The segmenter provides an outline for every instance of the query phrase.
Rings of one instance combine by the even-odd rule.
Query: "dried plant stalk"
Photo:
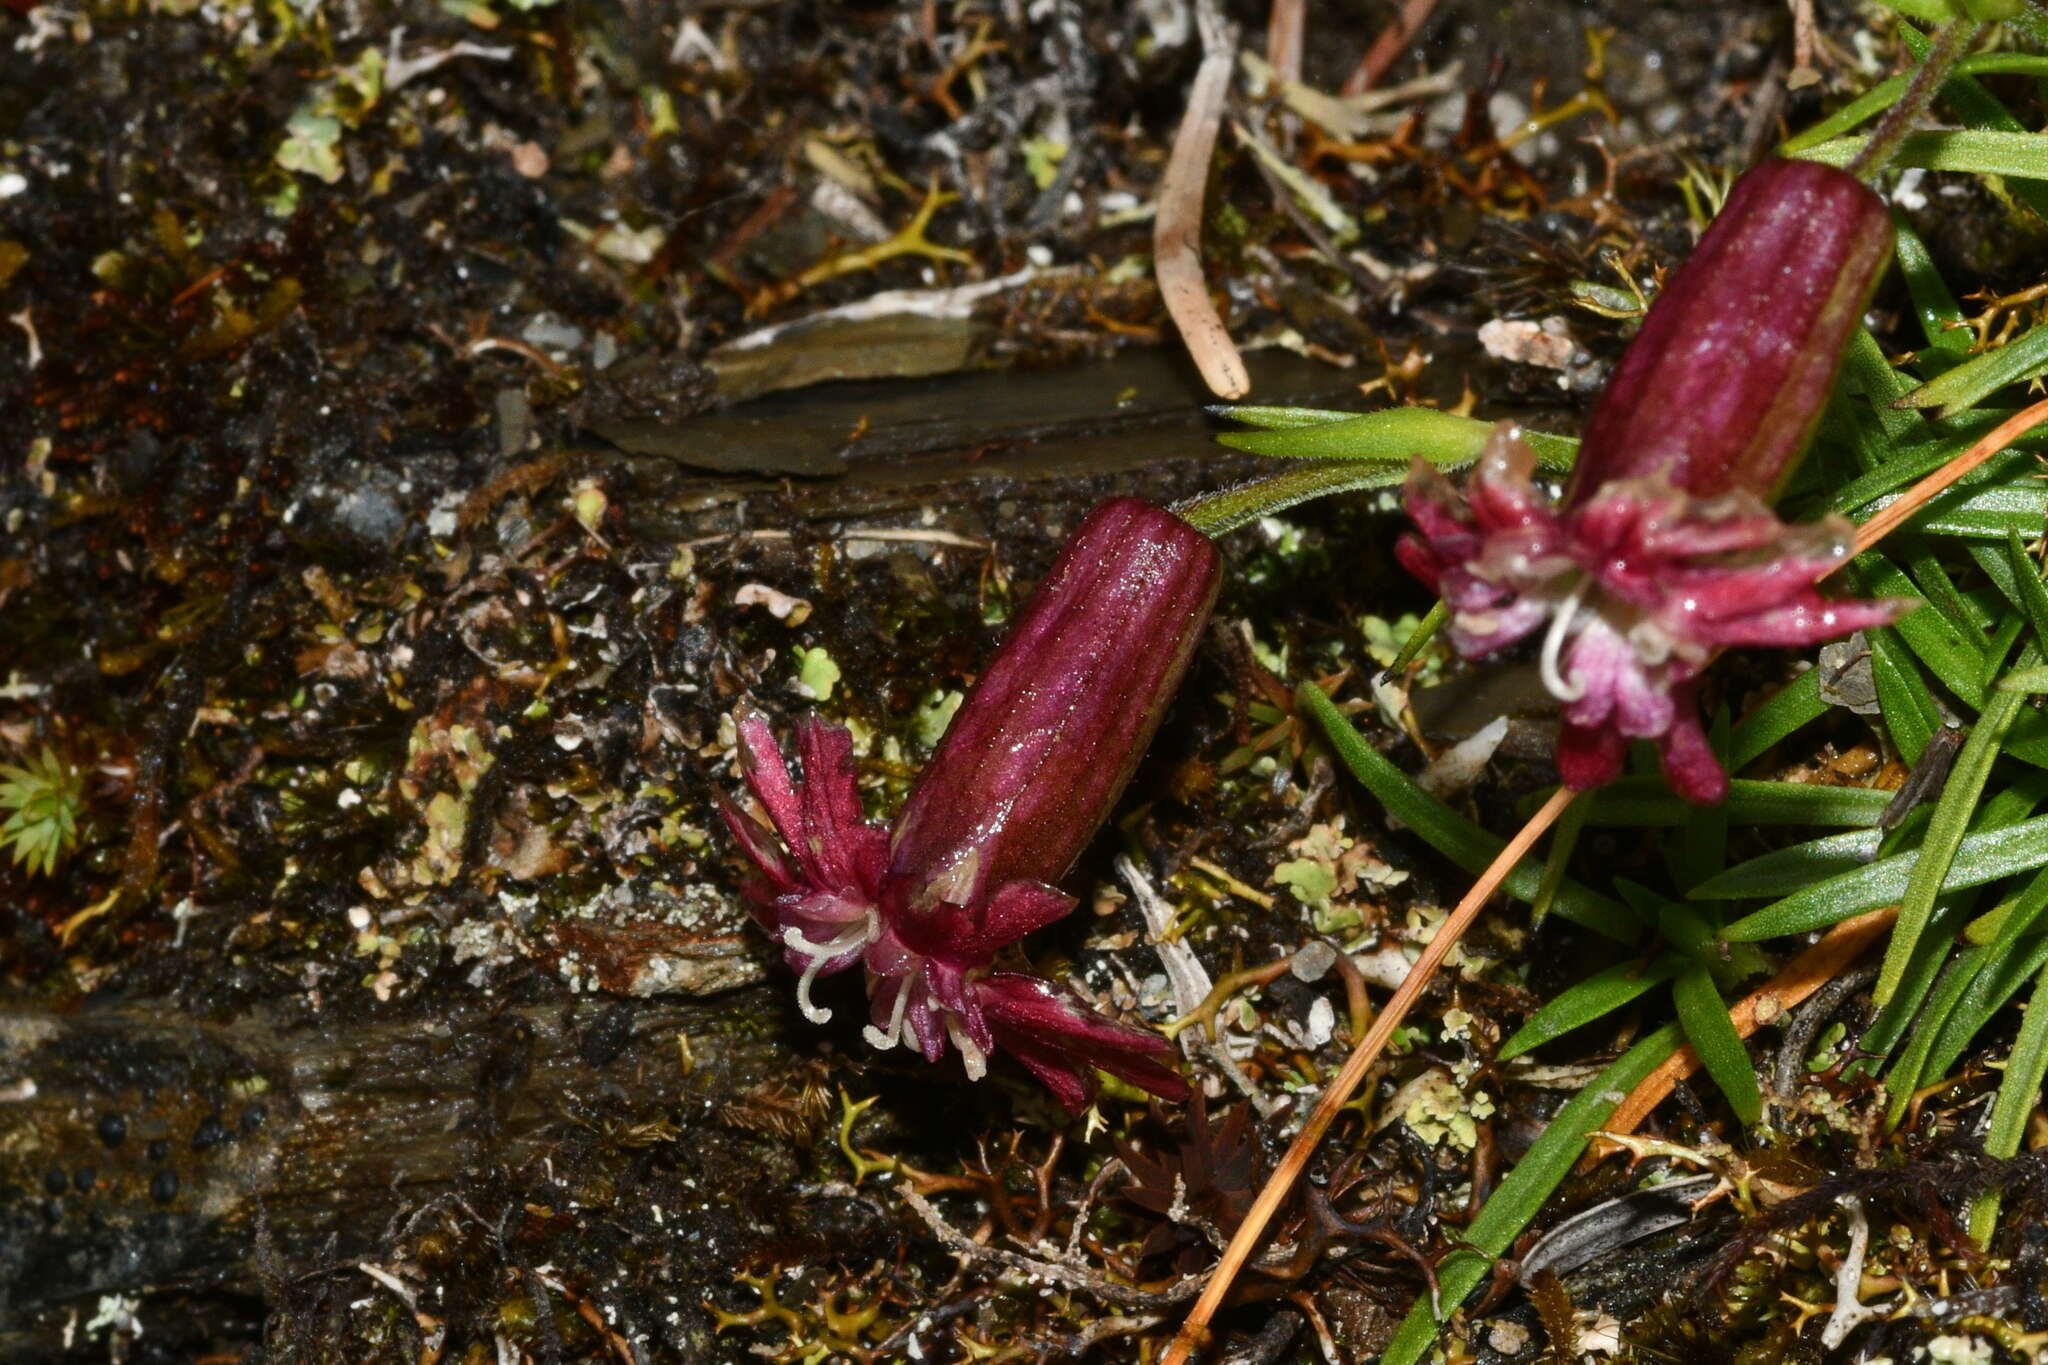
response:
[[[1228,1244],[1202,1295],[1165,1356],[1161,1365],[1181,1365],[1206,1337],[1207,1326],[1235,1278],[1334,1119],[1351,1098],[1395,1032],[1432,981],[1439,966],[1504,879],[1577,794],[1560,787],[1525,824],[1451,912],[1325,1092]]]
[[[1163,301],[1207,386],[1220,397],[1236,401],[1250,391],[1249,373],[1210,297],[1200,262],[1200,233],[1206,180],[1235,60],[1233,37],[1205,4],[1200,13],[1206,55],[1197,72],[1162,182],[1155,222],[1155,272]]]

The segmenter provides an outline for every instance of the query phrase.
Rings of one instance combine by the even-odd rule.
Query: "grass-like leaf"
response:
[[[1745,1127],[1757,1123],[1761,1117],[1761,1097],[1749,1055],[1728,1014],[1728,1008],[1705,965],[1690,963],[1673,982],[1673,998],[1683,1031],[1703,1064]]]
[[[1983,1148],[1988,1156],[2006,1158],[2016,1155],[2029,1119],[2040,1097],[2044,1077],[2048,1077],[2048,967],[2043,968],[2038,978],[1993,1105]],[[1979,1246],[1988,1246],[1996,1225],[1999,1203],[1996,1193],[1988,1193],[1977,1198],[1970,1213],[1969,1231]]]
[[[1896,748],[1908,763],[1916,762],[1941,720],[1918,668],[1891,626],[1867,631],[1864,635],[1871,652],[1873,676],[1884,720]]]
[[[1888,1056],[1914,1018],[1951,950],[1946,940],[1963,919],[1967,910],[1958,896],[1938,902],[1935,916],[1917,951],[1900,988],[1890,1003],[1879,1011],[1856,1043],[1867,1056],[1855,1059],[1843,1070],[1845,1079],[1871,1074],[1882,1059]]]
[[[1571,1031],[1619,1009],[1678,974],[1688,963],[1682,955],[1666,952],[1647,964],[1635,961],[1619,963],[1569,987],[1535,1012],[1501,1047],[1498,1058],[1505,1062],[1543,1045]]]
[[[1927,501],[1925,509],[1909,520],[1910,527],[1927,534],[2002,540],[2012,530],[2038,536],[2044,517],[2048,517],[2048,486],[2035,482],[1985,486],[1965,482]],[[1875,501],[1868,510],[1872,515],[1897,499],[1889,497]]]
[[[1729,766],[1731,771],[1739,771],[1780,741],[1826,713],[1829,707],[1819,692],[1819,673],[1810,668],[1752,711],[1734,729],[1730,738]]]
[[[1175,512],[1211,537],[1221,536],[1300,503],[1336,494],[1397,486],[1405,476],[1405,467],[1341,461],[1318,461],[1197,497],[1176,505]]]
[[[1969,354],[1973,335],[1963,324],[1962,310],[1920,237],[1904,214],[1894,212],[1894,249],[1927,344],[1921,353],[1919,364],[1952,365]],[[2036,62],[2048,67],[2048,58],[2034,58]]]
[[[1831,490],[1829,509],[1849,514],[1856,520],[1866,520],[1891,500],[1884,496],[1903,488],[1962,454],[1978,439],[2013,414],[2010,410],[1981,410],[1943,424],[1941,438],[1894,446],[1881,463],[1854,479]],[[2026,455],[2041,448],[2038,429],[2006,452],[1993,457],[1958,483],[1956,489],[1984,491],[2022,480],[2034,466]],[[1953,499],[1959,496],[1954,489],[1941,496]]]
[[[1960,363],[1898,401],[1917,408],[1940,408],[1943,418],[1973,407],[2006,385],[2023,382],[2048,372],[2048,327],[2037,326],[2013,341]]]
[[[1782,825],[1860,828],[1874,826],[1892,797],[1889,792],[1855,788],[1821,786],[1810,783],[1732,779],[1722,809],[1732,825]],[[1586,821],[1595,827],[1682,828],[1700,817],[1700,808],[1672,794],[1662,777],[1641,776],[1620,778],[1594,793]]]
[[[1987,71],[1975,72],[1953,72],[1943,86],[1941,94],[1947,105],[1967,128],[2022,134],[2027,128],[1975,78],[1977,74],[1992,74]],[[2023,179],[2008,184],[2008,192],[2039,216],[2048,218],[2048,190]],[[1915,62],[1924,62],[1933,46],[1933,40],[1909,24],[1900,25],[1899,37]],[[2018,10],[2019,5],[2007,4],[2002,7],[2009,11]],[[1969,0],[1964,0],[1966,11],[1973,8]]]
[[[1395,465],[1403,475],[1416,455],[1451,469],[1476,461],[1493,429],[1493,423],[1423,407],[1400,407],[1369,413],[1330,413],[1323,410],[1252,409],[1257,419],[1242,416],[1244,409],[1226,408],[1219,411],[1262,428],[1254,431],[1221,433],[1216,439],[1227,447],[1269,457],[1376,462]],[[1543,464],[1554,469],[1569,469],[1579,443],[1574,439],[1525,430],[1523,436]]]
[[[1677,1049],[1681,1036],[1677,1026],[1665,1026],[1640,1040],[1556,1113],[1521,1161],[1500,1184],[1463,1234],[1463,1244],[1436,1267],[1440,1300],[1446,1313],[1455,1311],[1542,1208],[1619,1101]],[[1430,1294],[1420,1296],[1381,1356],[1381,1365],[1416,1365],[1427,1356],[1441,1327],[1434,1314]]]
[[[1729,868],[1691,890],[1688,897],[1697,900],[1750,899],[1785,895],[1838,875],[1868,868],[1883,838],[1876,829],[1863,829],[1823,837],[1763,854]]]
[[[1474,876],[1484,871],[1507,842],[1491,834],[1418,787],[1412,779],[1377,751],[1314,684],[1304,684],[1296,690],[1297,706],[1313,715],[1340,759],[1386,808],[1438,852]],[[1553,912],[1612,938],[1631,943],[1641,936],[1641,925],[1625,907],[1569,878],[1557,889]],[[1532,859],[1524,859],[1501,884],[1502,892],[1527,904],[1535,900],[1542,880],[1541,866]]]
[[[2010,939],[2024,933],[2048,905],[2048,870],[2036,873],[2018,893],[2009,897],[1968,925],[1963,933],[1966,940],[1975,944],[1985,944]]]
[[[1948,1073],[1978,1034],[2044,963],[2048,963],[2048,935],[2019,936],[2009,944],[1978,950],[1982,954],[1937,1032],[1930,1025],[1934,1038],[1914,1088],[1930,1083]]]
[[[1915,132],[1904,137],[1889,164],[1898,169],[1913,168],[2006,176],[2032,180],[2048,179],[2048,134],[1966,129]],[[1840,167],[1847,166],[1865,148],[1867,137],[1841,137],[1805,150],[1804,157]]]
[[[1960,623],[1950,620],[1946,612],[1922,608],[1907,613],[1890,627],[1950,691],[1974,709],[1983,705],[1983,657],[1981,647],[1963,633]],[[1902,598],[1924,598],[1910,578],[1882,554],[1871,552],[1858,557],[1855,564],[1865,592],[1872,596]]]
[[[1895,991],[1911,953],[1932,912],[1936,895],[1946,882],[2006,733],[2025,702],[2024,694],[2000,690],[1993,697],[1962,746],[1930,820],[1900,902],[1900,913],[1893,929],[1872,999],[1879,1005],[1886,1003]]]
[[[1909,78],[1901,75],[1879,83],[1832,114],[1779,145],[1778,155],[1793,156],[1843,135],[1887,110],[1904,92]],[[1989,74],[2028,74],[2048,77],[2048,57],[2019,53],[1996,53],[1961,58],[1952,69],[1944,94],[1957,86],[1958,78]],[[1939,12],[1940,0],[1925,0]],[[1946,22],[1947,16],[1934,22]],[[1922,50],[1915,57],[1925,57]]]
[[[1722,936],[1732,942],[1752,942],[1826,927],[1864,911],[1897,902],[1904,894],[1921,850],[1913,849],[1834,876],[1805,887],[1723,929]],[[1939,889],[1947,891],[1982,885],[2048,864],[2048,815],[1966,836],[1955,847]],[[1711,879],[1691,892],[1695,899],[1717,899],[1757,894],[1744,888],[1764,880],[1756,875],[1756,866],[1780,855],[1771,853]],[[1806,849],[1840,840],[1872,840],[1869,834],[1852,834],[1816,841]]]
[[[1251,404],[1218,404],[1206,408],[1210,415],[1264,430],[1287,430],[1346,421],[1362,415],[1355,411]]]
[[[2015,529],[2007,535],[2007,557],[2012,570],[2018,603],[2034,631],[2040,648],[2048,652],[2048,585],[2044,585],[2040,570],[2027,551],[2024,539]]]
[[[1567,874],[1569,865],[1593,802],[1593,793],[1581,792],[1569,803],[1553,829],[1537,894],[1531,904],[1531,929],[1539,928],[1547,917]]]
[[[1891,1067],[1887,1080],[1886,1126],[1895,1128],[1930,1067],[1930,1057],[1960,1001],[1990,960],[1990,949],[1977,947],[1956,954],[1945,964],[1931,993],[1917,1015],[1905,1047]]]

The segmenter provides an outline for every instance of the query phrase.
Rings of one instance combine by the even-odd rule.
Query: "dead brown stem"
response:
[[[1323,1095],[1231,1239],[1197,1303],[1163,1359],[1162,1365],[1181,1365],[1206,1338],[1207,1326],[1265,1229],[1338,1113],[1345,1107],[1395,1031],[1426,990],[1442,962],[1499,885],[1577,794],[1561,786],[1512,838],[1449,915]]]
[[[1223,25],[1211,4],[1200,6],[1205,56],[1195,77],[1160,189],[1154,232],[1155,272],[1163,301],[1207,386],[1220,397],[1235,400],[1250,392],[1249,373],[1210,296],[1200,263],[1200,235],[1203,201],[1209,167],[1235,61],[1234,34]]]

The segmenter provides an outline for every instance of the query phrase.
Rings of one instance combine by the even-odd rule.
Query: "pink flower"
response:
[[[1800,455],[1830,391],[1845,346],[1890,253],[1890,219],[1883,203],[1851,175],[1813,162],[1773,160],[1742,177],[1689,260],[1669,279],[1591,416],[1571,479],[1554,505],[1533,483],[1534,456],[1509,423],[1497,428],[1461,494],[1420,460],[1409,484],[1408,506],[1417,529],[1396,547],[1403,565],[1438,592],[1452,612],[1448,638],[1467,658],[1488,654],[1543,631],[1540,661],[1544,683],[1566,706],[1557,757],[1561,777],[1574,789],[1596,786],[1617,776],[1630,738],[1655,739],[1673,789],[1691,801],[1715,802],[1728,781],[1707,745],[1694,698],[1697,678],[1717,650],[1734,645],[1804,646],[1895,619],[1903,603],[1829,601],[1814,587],[1853,551],[1853,526],[1837,516],[1803,527],[1781,523],[1765,502]]]
[[[725,802],[724,819],[757,871],[745,894],[799,976],[798,1005],[814,1023],[831,1017],[810,999],[815,978],[861,963],[866,971],[872,1017],[863,1035],[879,1049],[907,1041],[933,1062],[952,1044],[975,1079],[998,1049],[1014,1054],[1071,1110],[1086,1105],[1097,1066],[1164,1097],[1185,1097],[1186,1087],[1161,1059],[1171,1050],[1159,1035],[1107,1021],[1035,976],[992,970],[995,956],[1028,933],[1067,915],[1076,901],[1055,888],[1120,795],[1180,682],[1216,594],[1220,562],[1209,539],[1173,515],[1132,498],[1100,505],[1076,530],[961,708],[891,831],[862,821],[847,732],[811,719],[798,728],[804,783],[792,782],[767,722],[749,709],[737,715],[744,774],[770,825]]]

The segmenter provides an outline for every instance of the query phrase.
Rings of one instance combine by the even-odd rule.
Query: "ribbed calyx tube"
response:
[[[1117,498],[1095,508],[1074,532],[959,710],[895,824],[888,878],[914,913],[942,902],[970,905],[1009,881],[1055,882],[1067,871],[1104,819],[1139,762],[1187,668],[1217,593],[1221,561],[1210,539],[1173,514],[1136,498]]]

